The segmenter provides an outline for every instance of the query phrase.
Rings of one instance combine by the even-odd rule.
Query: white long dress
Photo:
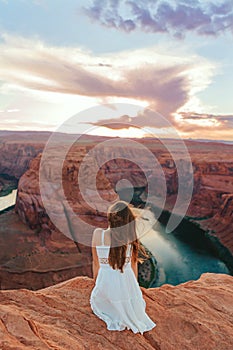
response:
[[[105,322],[108,330],[116,330],[121,331],[125,329],[130,329],[135,333],[142,333],[148,331],[155,327],[156,325],[145,312],[146,304],[137,280],[131,266],[131,245],[128,245],[126,254],[127,258],[122,273],[117,269],[114,270],[108,263],[108,258],[110,246],[104,245],[104,231],[102,231],[102,245],[96,247],[100,267],[98,273],[95,285],[91,293],[90,299],[90,303],[93,313]]]

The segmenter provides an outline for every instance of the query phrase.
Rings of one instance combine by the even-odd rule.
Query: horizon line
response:
[[[179,138],[160,137],[153,137],[148,136],[140,137],[129,137],[131,136],[125,137],[118,136],[100,135],[94,135],[85,133],[83,134],[78,134],[80,135],[84,135],[90,137],[118,138],[147,139],[156,139],[175,140],[179,140]],[[50,133],[50,134],[54,133],[72,135],[76,135],[68,132],[60,132],[48,130],[18,130],[4,129],[0,129],[0,134],[3,132],[16,133]],[[226,143],[233,144],[233,140],[213,139],[207,139],[197,138],[199,139],[191,138],[184,138],[180,137],[180,139],[184,140],[185,141],[207,142],[215,142],[222,143],[220,142]],[[1,136],[3,136],[4,135],[0,135]]]

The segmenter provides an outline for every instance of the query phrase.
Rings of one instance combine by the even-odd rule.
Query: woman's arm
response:
[[[93,233],[92,244],[92,266],[93,278],[95,282],[98,274],[99,268],[99,262],[97,253],[96,249],[95,245],[96,247],[96,229]]]
[[[92,264],[93,278],[95,282],[98,274],[99,268],[99,263],[97,254],[96,249],[95,247],[92,247],[92,257],[93,259]]]

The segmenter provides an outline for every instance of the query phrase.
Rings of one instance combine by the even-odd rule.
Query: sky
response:
[[[103,135],[134,136],[140,137],[150,132],[161,137],[168,137],[175,130],[180,137],[196,139],[233,140],[233,0],[175,0],[66,0],[0,0],[0,130],[56,130],[72,116],[79,115],[79,131]],[[110,104],[102,115],[91,111],[102,105]],[[122,107],[133,105],[132,109]],[[83,113],[89,109],[90,113]]]

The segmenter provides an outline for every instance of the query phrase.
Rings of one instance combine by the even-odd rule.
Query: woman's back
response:
[[[111,268],[110,264],[109,266],[109,261],[108,257],[109,257],[110,246],[109,238],[111,237],[105,237],[107,231],[103,230],[102,229],[101,236],[101,244],[97,245],[96,246],[97,255],[98,255],[99,264],[104,267],[108,267]],[[127,267],[127,265],[131,263],[132,250],[132,246],[133,245],[129,244],[127,246],[125,263],[125,267]],[[108,242],[109,244],[105,244],[105,242]]]
[[[145,311],[146,304],[143,298],[141,290],[131,265],[132,251],[132,245],[128,243],[127,247],[125,261],[122,273],[120,269],[114,269],[109,263],[109,258],[110,244],[105,244],[105,231],[102,230],[100,244],[95,246],[98,258],[99,266],[99,271],[97,277],[95,286],[92,291],[90,299],[91,307],[94,313],[107,324],[107,330],[119,330],[130,329],[135,333],[140,332],[142,333],[155,327],[155,323],[149,318]]]

